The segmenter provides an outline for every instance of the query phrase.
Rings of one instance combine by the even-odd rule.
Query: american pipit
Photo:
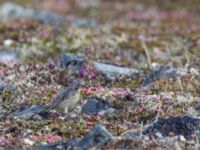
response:
[[[45,112],[47,112],[54,109],[61,112],[67,113],[73,109],[75,105],[79,102],[80,98],[80,88],[85,84],[83,80],[81,79],[74,79],[71,83],[60,92],[58,94],[54,99],[52,103],[45,109]]]

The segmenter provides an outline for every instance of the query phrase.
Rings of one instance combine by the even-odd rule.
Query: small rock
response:
[[[0,52],[0,62],[6,63],[9,62],[17,62],[18,60],[17,54],[15,52],[1,51]]]
[[[180,116],[176,117],[170,117],[166,119],[161,118],[154,122],[150,125],[149,124],[145,130],[144,130],[143,134],[152,136],[151,135],[155,136],[157,132],[162,134],[162,136],[169,136],[170,133],[173,133],[175,137],[175,135],[182,135],[186,138],[188,139],[192,137],[190,136],[195,133],[199,133],[200,129],[200,119],[196,118],[194,118],[187,116]]]
[[[199,112],[196,110],[194,109],[196,108],[190,107],[192,108],[188,108],[187,112],[186,110],[186,115],[193,117],[198,117],[199,116]]]
[[[4,85],[4,90],[7,91],[12,91],[16,89],[16,85],[11,83],[7,83],[9,84]]]
[[[23,119],[27,120],[25,119],[29,119],[35,116],[36,119],[42,119],[37,115],[40,114],[44,109],[45,108],[47,107],[44,105],[39,105],[37,106],[33,106],[29,108],[20,110],[18,110],[12,113],[11,116],[14,117]]]
[[[106,143],[113,139],[113,138],[112,134],[108,132],[104,126],[100,125],[97,125],[89,131],[81,140],[78,144],[77,146],[84,150],[97,146],[102,148]]]
[[[99,113],[102,115],[107,114],[105,113],[110,113],[111,114],[115,112],[116,110],[112,108],[109,107],[108,103],[104,102],[106,101],[101,101],[95,98],[90,98],[92,99],[88,99],[86,103],[83,107],[82,109],[82,113],[89,115],[97,115]]]
[[[121,137],[126,140],[135,140],[139,139],[139,135],[134,132],[131,130],[127,131],[126,132],[121,134]]]
[[[108,114],[108,115],[112,115],[116,113],[118,111],[116,109],[112,108],[107,108],[109,109],[102,110],[99,112],[97,113],[102,116]]]
[[[3,93],[4,89],[4,83],[0,81],[0,95]]]
[[[79,72],[82,66],[85,62],[86,61],[82,58],[70,53],[66,53],[66,54],[61,55],[59,58],[61,66],[62,67],[64,68],[65,67],[69,69],[70,71],[74,72],[78,71]]]
[[[197,111],[200,111],[200,105],[198,105],[193,108]]]
[[[153,70],[144,81],[143,85],[144,83],[144,87],[145,86],[157,80],[164,78],[173,78],[185,75],[186,73],[179,71],[175,68],[170,65],[163,65]]]
[[[112,80],[116,79],[116,77],[120,75],[129,76],[139,72],[138,70],[125,67],[121,67],[109,64],[102,63],[98,62],[94,62],[94,68],[98,71],[104,74],[107,78]]]
[[[199,117],[200,115],[200,106],[198,103],[198,105],[188,108],[186,112],[187,115],[193,117]]]

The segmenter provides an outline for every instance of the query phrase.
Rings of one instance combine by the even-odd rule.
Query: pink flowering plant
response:
[[[130,89],[126,88],[111,88],[111,89],[104,87],[101,86],[97,87],[93,87],[81,88],[81,90],[82,94],[87,95],[100,95],[102,96],[109,95],[117,97],[120,96],[124,96],[133,94]]]

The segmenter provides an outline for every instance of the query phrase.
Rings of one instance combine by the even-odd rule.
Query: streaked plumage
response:
[[[60,92],[58,94],[54,99],[52,103],[46,108],[45,112],[49,111],[54,109],[58,111],[67,113],[67,112],[71,111],[78,102],[80,99],[80,88],[83,84],[84,83],[82,79],[75,79],[66,87]]]

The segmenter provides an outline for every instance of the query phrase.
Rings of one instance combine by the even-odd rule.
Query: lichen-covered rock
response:
[[[80,148],[85,150],[96,146],[98,147],[102,147],[108,142],[113,139],[113,138],[112,134],[108,132],[104,126],[100,125],[97,125],[89,131],[81,140],[78,144],[77,146],[80,147]]]
[[[185,138],[190,139],[193,134],[196,134],[199,139],[200,137],[200,119],[196,118],[194,118],[186,116],[180,116],[176,117],[170,117],[166,119],[162,118],[154,122],[146,128],[143,132],[143,134],[152,136],[151,135],[156,137],[157,132],[162,134],[162,136],[169,136],[169,134],[179,135],[183,135]]]
[[[121,67],[109,64],[102,63],[98,62],[94,62],[94,68],[98,71],[103,74],[108,78],[113,80],[117,78],[116,77],[121,75],[124,76],[130,76],[134,74],[139,72],[138,70],[130,68],[125,67]]]
[[[143,83],[145,86],[157,80],[164,78],[173,78],[185,75],[185,73],[180,71],[179,71],[175,68],[170,65],[163,65],[159,67],[154,69],[146,78],[144,81],[144,83]]]

